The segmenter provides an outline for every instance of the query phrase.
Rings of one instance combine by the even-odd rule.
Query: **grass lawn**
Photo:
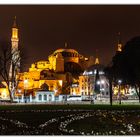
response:
[[[28,111],[33,110],[61,110],[59,109],[65,110],[70,109],[74,110],[76,109],[91,110],[95,110],[99,109],[104,110],[104,109],[111,110],[140,110],[140,105],[112,105],[114,106],[106,105],[89,105],[91,104],[87,105],[46,105],[48,104],[44,105],[45,104],[39,105],[40,104],[33,105],[29,105],[25,104],[27,105],[0,105],[0,110],[24,110]]]
[[[140,105],[112,105],[114,106],[106,105],[0,105],[0,135],[76,135],[104,135],[123,135],[121,134],[128,135],[140,135]],[[134,131],[130,129],[136,129]],[[90,116],[87,116],[87,112],[88,114]]]

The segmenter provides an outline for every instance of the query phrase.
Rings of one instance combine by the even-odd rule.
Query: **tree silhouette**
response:
[[[104,70],[106,78],[107,77],[109,81],[109,88],[110,102],[111,107],[112,105],[112,97],[113,93],[112,89],[113,75],[113,68],[111,66],[107,66]]]
[[[2,79],[7,85],[8,89],[11,102],[13,101],[14,93],[16,92],[18,85],[20,77],[18,75],[18,71],[16,71],[18,65],[21,58],[20,56],[17,56],[15,60],[16,61],[12,61],[12,57],[15,56],[15,53],[19,53],[19,49],[18,51],[17,49],[18,52],[11,52],[11,46],[9,42],[4,40],[0,42],[0,75]],[[11,63],[12,65],[11,78],[9,75],[10,67]]]
[[[100,83],[99,71],[100,70],[96,69],[95,82],[94,92],[97,94],[101,93],[100,92],[100,85],[99,81]]]
[[[129,85],[135,88],[137,94],[139,98],[139,103],[140,101],[140,36],[132,38],[130,41],[128,41],[124,47],[123,47],[121,52],[117,52],[115,56],[114,56],[112,61],[113,63],[112,67],[113,73],[114,82],[118,79],[122,79],[122,84],[127,85]]]

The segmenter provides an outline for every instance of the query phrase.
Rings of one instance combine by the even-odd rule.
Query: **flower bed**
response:
[[[60,128],[62,130],[71,134],[80,135],[139,135],[140,133],[140,112],[138,111],[96,111],[94,112],[86,113],[72,117],[64,122],[61,123]]]
[[[75,110],[68,109],[62,110],[64,109],[61,109],[57,110],[9,110],[1,111],[0,118],[0,134],[3,135],[139,135],[140,133],[140,110],[128,110],[130,111],[124,110],[93,110],[73,109]]]

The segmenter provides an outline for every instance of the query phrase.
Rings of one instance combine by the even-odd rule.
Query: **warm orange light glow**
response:
[[[59,80],[59,84],[62,88],[62,80]]]
[[[14,39],[18,39],[18,29],[16,28],[12,28],[12,38]]]
[[[114,87],[113,90],[114,95],[118,95],[119,91],[119,87]],[[125,93],[125,89],[120,88],[122,89],[120,91],[123,96]]]
[[[95,60],[95,64],[99,64],[99,59],[97,57]]]
[[[8,97],[9,93],[7,89],[6,88],[2,88],[1,91],[1,97],[4,99]]]
[[[117,51],[121,52],[122,50],[122,44],[118,44],[118,48]]]

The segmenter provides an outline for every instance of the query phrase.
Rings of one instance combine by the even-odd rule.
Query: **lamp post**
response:
[[[26,104],[26,93],[28,81],[26,78],[24,81],[24,100]]]
[[[101,89],[102,93],[101,91],[101,96],[104,97],[105,85],[105,80],[103,78],[101,81]]]
[[[18,93],[21,94],[21,90],[19,89],[18,88]],[[20,99],[18,95],[18,102],[20,102]]]
[[[120,91],[122,80],[118,80],[119,89],[118,90],[119,100],[119,104],[121,104],[121,89]]]
[[[97,91],[98,90],[100,96],[98,97],[100,97],[99,100],[101,100],[101,81],[99,79],[97,82],[97,87],[98,85],[97,89],[98,87]]]

